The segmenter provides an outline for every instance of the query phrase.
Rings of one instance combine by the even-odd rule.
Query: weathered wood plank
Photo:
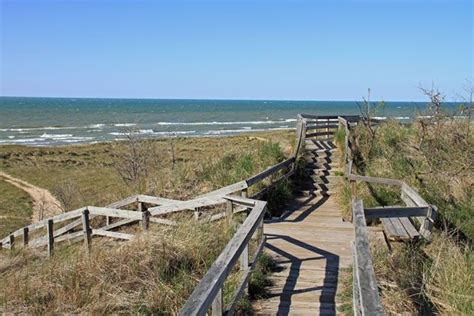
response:
[[[411,222],[409,218],[405,217],[400,217],[399,219],[401,223],[409,235],[411,239],[417,239],[420,235],[418,231],[416,229]]]
[[[87,209],[89,210],[90,214],[97,215],[116,217],[130,219],[142,220],[142,212],[123,210],[119,209],[109,208],[98,207],[88,206]]]
[[[265,211],[266,202],[257,202],[255,206],[240,228],[237,231],[203,278],[196,287],[191,295],[181,310],[179,315],[205,315],[209,307],[222,287],[226,278],[237,261],[243,250],[248,244],[252,235],[258,227],[259,223],[263,216]]]
[[[392,240],[398,240],[405,241],[410,240],[410,235],[409,235],[400,221],[399,218],[385,218],[381,220],[383,225],[386,230],[387,234],[387,237]]]
[[[205,194],[200,195],[193,200],[196,200],[206,197],[221,196],[228,195],[242,190],[247,188],[248,186],[246,181],[241,181],[239,182],[231,185],[212,191]]]
[[[335,131],[321,131],[323,132],[318,132],[308,133],[306,134],[306,138],[322,136],[330,136],[335,134]]]
[[[383,315],[383,309],[381,304],[371,255],[366,222],[362,200],[358,199],[355,199],[352,204],[353,218],[355,233],[355,243],[357,262],[357,272],[358,280],[362,315]]]
[[[255,205],[256,200],[234,195],[227,195],[223,197],[223,198],[229,201],[231,201],[237,204],[250,207],[256,206]]]
[[[417,206],[428,206],[429,204],[420,196],[418,192],[417,192],[412,188],[405,183],[403,181],[402,186],[402,192],[408,196],[416,205]]]
[[[327,122],[329,123],[324,123],[308,124],[306,128],[307,132],[309,130],[313,130],[328,129],[326,128],[333,129],[337,129],[339,126],[337,124],[333,124],[333,122]]]
[[[349,175],[349,180],[360,181],[371,183],[383,184],[388,185],[392,185],[401,186],[404,182],[399,180],[394,179],[382,178],[366,176],[352,175],[353,174]]]
[[[429,207],[403,207],[390,206],[386,207],[365,208],[364,210],[366,219],[379,218],[388,218],[403,217],[424,216],[428,215]]]
[[[247,184],[247,188],[262,180],[270,176],[279,171],[288,167],[293,163],[294,163],[295,159],[296,158],[292,157],[288,159],[275,165],[256,175],[246,180]]]
[[[170,199],[159,197],[144,195],[138,195],[137,198],[139,202],[147,203],[149,204],[162,205],[174,203],[178,202],[182,202],[181,201],[172,199]]]
[[[193,210],[197,208],[215,205],[227,202],[220,193],[218,195],[212,196],[207,196],[201,197],[191,200],[181,202],[177,202],[173,204],[162,205],[150,208],[149,209],[151,215],[154,216],[187,210]]]
[[[123,233],[110,231],[99,229],[92,229],[92,234],[95,235],[107,237],[110,237],[120,239],[129,240],[133,239],[134,235],[130,234]]]

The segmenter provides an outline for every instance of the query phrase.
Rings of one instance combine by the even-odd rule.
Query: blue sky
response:
[[[32,96],[183,98],[260,99],[360,100],[370,86],[374,99],[397,100],[424,100],[417,87],[421,84],[430,87],[433,82],[450,98],[455,98],[467,81],[473,77],[473,1],[407,1],[224,1],[79,1],[9,1],[1,0],[1,95]]]

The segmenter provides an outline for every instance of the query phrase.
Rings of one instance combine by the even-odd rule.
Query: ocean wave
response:
[[[86,128],[100,128],[105,126],[105,124],[99,123],[97,124],[93,124],[85,126],[83,127]]]
[[[47,139],[61,139],[73,137],[73,135],[71,134],[50,134],[44,133],[39,137]]]
[[[276,120],[254,121],[218,121],[196,122],[160,122],[156,123],[157,125],[170,126],[180,125],[183,126],[190,126],[213,125],[253,125],[276,124],[280,124],[284,122],[294,122],[297,120],[295,119],[286,119],[282,120]]]
[[[116,136],[125,136],[130,134],[143,135],[164,135],[168,136],[181,135],[194,134],[197,132],[195,131],[168,131],[156,132],[150,129],[145,129],[147,130],[132,131],[131,133],[123,132],[112,132],[108,133],[109,135]]]
[[[135,126],[138,124],[134,123],[116,123],[118,124],[114,124],[114,126],[119,127],[128,127]]]
[[[0,131],[4,131],[4,132],[8,131],[15,132],[36,131],[41,130],[54,130],[73,129],[77,129],[77,127],[61,127],[47,126],[45,127],[40,127],[22,128],[4,128],[0,129]]]

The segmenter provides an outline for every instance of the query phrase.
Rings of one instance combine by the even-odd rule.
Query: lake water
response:
[[[204,100],[124,99],[54,98],[0,97],[0,144],[20,144],[32,146],[62,145],[80,143],[90,143],[124,138],[124,133],[133,132],[146,137],[195,136],[210,136],[238,134],[259,131],[290,129],[295,127],[296,115],[300,113],[323,115],[360,114],[357,101],[324,101]],[[403,102],[386,102],[384,108],[376,116],[391,117],[402,120],[407,120],[424,111],[427,103]]]

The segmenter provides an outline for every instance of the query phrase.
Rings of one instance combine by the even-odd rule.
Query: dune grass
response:
[[[474,135],[467,133],[470,122],[445,118],[432,125],[421,124],[402,125],[398,122],[389,121],[376,128],[374,137],[364,125],[360,124],[352,135],[357,146],[355,166],[364,175],[400,179],[415,187],[428,202],[438,206],[440,216],[431,243],[406,244],[393,244],[391,252],[373,246],[372,251],[377,279],[382,295],[382,302],[387,313],[394,314],[420,314],[429,313],[470,315],[474,313],[474,272],[472,242],[474,222],[474,209],[472,187],[474,176],[472,167],[474,154]],[[361,183],[357,185],[358,195],[364,202],[364,206],[403,205],[399,198],[399,188]],[[346,185],[340,201],[347,210],[350,204],[350,191]]]
[[[0,313],[18,312],[30,314],[77,313],[104,314],[114,313],[167,314],[176,314],[193,289],[231,237],[236,226],[225,221],[199,224],[185,216],[181,219],[178,227],[152,225],[151,231],[129,242],[122,243],[104,238],[94,238],[92,255],[87,259],[80,244],[58,247],[52,260],[46,260],[44,249],[0,251]],[[118,143],[55,148],[30,148],[6,146],[0,148],[0,165],[2,170],[55,192],[56,185],[69,181],[73,184],[71,208],[88,204],[103,205],[137,192],[172,198],[188,198],[243,179],[285,159],[285,153],[291,153],[291,134],[284,132],[277,137],[273,134],[264,139],[265,135],[202,139],[176,139],[174,146],[175,163],[173,163],[168,142],[164,140],[148,141],[153,154],[149,161],[146,179],[140,178],[135,182],[126,182],[113,167],[124,148]],[[250,297],[262,295],[271,266],[271,259],[262,255],[250,283]],[[226,282],[224,290],[224,301],[228,302],[239,277],[239,269],[234,269]],[[242,313],[251,313],[251,305],[246,297],[238,305]],[[18,197],[12,195],[12,203],[16,203]],[[235,221],[243,220],[236,215]]]

